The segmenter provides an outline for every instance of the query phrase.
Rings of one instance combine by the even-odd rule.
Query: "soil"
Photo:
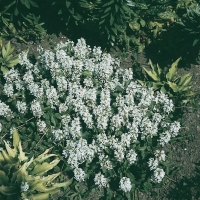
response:
[[[150,199],[157,200],[157,199],[164,200],[175,199],[173,200],[182,199],[197,199],[196,195],[200,190],[197,188],[192,187],[196,182],[196,178],[200,178],[200,172],[199,175],[196,171],[196,163],[200,162],[200,153],[199,149],[200,143],[200,109],[193,110],[190,106],[184,108],[184,113],[182,121],[184,124],[181,130],[180,135],[185,136],[184,142],[178,142],[167,146],[166,151],[171,152],[168,156],[168,161],[173,164],[173,169],[178,169],[175,174],[172,174],[160,189],[155,189],[147,194],[140,193],[138,197],[142,200]],[[54,45],[60,41],[65,41],[68,39],[63,35],[61,34],[57,36],[55,35],[49,35],[45,38],[43,40],[34,42],[27,44],[21,43],[14,39],[11,42],[14,47],[15,45],[15,54],[19,54],[21,51],[25,51],[29,48],[29,55],[37,55],[36,47],[39,45],[46,49],[50,49],[52,45]],[[194,75],[192,82],[193,86],[193,90],[200,90],[200,65],[191,64],[191,68],[189,70],[190,73]],[[132,65],[133,61],[131,57],[132,53],[130,53],[128,57],[123,59],[121,63],[121,67],[128,67]],[[138,61],[142,67],[148,65],[148,58],[144,53],[139,55]],[[116,52],[112,50],[110,51],[113,56],[119,57],[121,52],[119,50]],[[200,95],[197,95],[195,99],[198,105],[200,105]],[[181,68],[178,73],[180,74],[184,73],[188,73],[188,71]],[[89,199],[98,199],[93,196]]]

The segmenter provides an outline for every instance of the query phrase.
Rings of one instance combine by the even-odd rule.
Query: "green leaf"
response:
[[[140,23],[142,27],[145,27],[146,23],[143,19],[140,19]]]
[[[56,159],[54,160],[50,163],[45,162],[41,164],[39,163],[37,164],[31,172],[31,175],[42,175],[48,171],[54,168],[60,161],[59,159]]]
[[[174,92],[178,92],[179,90],[179,89],[176,83],[174,83],[169,81],[167,82],[170,87]]]
[[[8,72],[9,72],[8,68],[7,68],[3,66],[1,66],[1,70],[3,73],[4,74]]]
[[[179,62],[181,58],[178,58],[172,65],[170,69],[169,70],[169,71],[166,75],[166,77],[168,81],[172,81],[177,72],[177,67]]]
[[[111,7],[109,7],[105,9],[104,13],[106,13],[110,11],[111,9]]]
[[[179,86],[187,86],[191,81],[193,76],[192,75],[191,76],[189,72],[188,74],[186,74],[182,76],[181,77],[179,82],[178,83]]]
[[[199,39],[195,39],[193,42],[192,46],[195,46],[199,41]]]
[[[160,81],[160,79],[155,71],[153,71],[147,70],[144,66],[143,68],[148,75],[155,81]]]
[[[69,8],[71,4],[71,2],[70,1],[66,1],[66,7]]]
[[[130,22],[129,21],[129,26],[133,31],[137,30],[136,31],[140,30],[140,24],[138,22],[134,21]]]
[[[5,173],[4,171],[0,170],[0,178],[1,176],[0,181],[0,185],[7,185],[9,180],[9,179]]]
[[[30,2],[27,0],[20,0],[23,5],[25,5],[29,10],[30,8]]]
[[[11,186],[7,186],[1,185],[0,188],[0,193],[4,194],[4,195],[8,196],[16,194],[17,190],[15,187]]]

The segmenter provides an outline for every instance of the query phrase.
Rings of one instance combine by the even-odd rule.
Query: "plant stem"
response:
[[[29,121],[33,119],[35,117],[33,117],[24,122],[25,123],[19,126],[15,128],[17,128],[17,129],[23,126]]]

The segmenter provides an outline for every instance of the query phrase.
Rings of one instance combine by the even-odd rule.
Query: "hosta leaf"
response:
[[[54,168],[60,161],[59,159],[56,159],[54,160],[50,163],[45,162],[41,164],[40,163],[36,164],[34,168],[31,172],[31,175],[42,175],[48,171]]]
[[[28,199],[35,200],[48,200],[50,195],[50,193],[39,193],[41,194],[36,194],[27,196]]]
[[[186,91],[192,88],[192,86],[183,86],[179,88],[179,91],[184,92],[182,91]]]
[[[179,89],[176,83],[174,83],[169,81],[167,82],[170,87],[174,92],[178,92],[179,90]]]
[[[18,158],[20,162],[23,161],[27,160],[29,158],[25,156],[25,154],[22,149],[21,142],[20,140],[19,143],[18,147],[19,153]]]
[[[17,151],[14,147],[14,149],[10,148],[10,146],[6,143],[8,142],[4,141],[6,149],[8,153],[8,155],[14,158],[17,156]]]
[[[3,73],[4,74],[10,71],[9,70],[7,67],[1,66],[1,70]]]
[[[192,78],[192,74],[191,76],[190,73],[188,73],[180,77],[180,79],[178,83],[179,86],[186,85],[190,83]]]
[[[15,187],[11,186],[7,186],[1,185],[0,188],[0,193],[4,194],[4,195],[8,196],[16,194],[17,190]]]
[[[69,8],[71,4],[71,2],[67,1],[66,2],[66,7]]]
[[[4,171],[0,170],[0,185],[7,185],[9,180],[9,179],[5,173]]]
[[[69,180],[69,181],[61,183],[57,183],[53,184],[53,187],[58,188],[62,187],[66,187],[70,185],[72,183],[73,179],[73,178]]]
[[[177,67],[179,62],[181,58],[178,58],[172,65],[170,69],[169,70],[169,71],[166,75],[166,77],[168,81],[172,81],[177,72]]]
[[[163,83],[159,82],[161,83],[157,83],[153,82],[153,87],[154,89],[158,89],[162,87],[163,85]]]
[[[34,163],[40,162],[38,163],[40,163],[47,159],[48,158],[54,156],[56,156],[56,154],[48,154],[48,152],[54,147],[52,147],[48,149],[37,157],[37,158],[34,159]]]
[[[148,75],[155,81],[160,81],[160,79],[155,71],[153,71],[147,70],[144,66],[143,68]]]
[[[16,56],[11,58],[10,58],[7,66],[11,68],[12,67],[18,64],[19,60],[18,61],[18,56]]]

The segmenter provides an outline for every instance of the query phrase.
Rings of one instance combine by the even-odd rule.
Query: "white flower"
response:
[[[101,174],[101,172],[97,173],[99,174],[96,174],[94,179],[95,185],[99,185],[97,186],[101,188],[104,187],[109,187],[108,180],[108,179],[104,177],[105,176]]]
[[[150,167],[150,170],[156,169],[158,165],[158,160],[156,159],[150,158],[148,162],[148,166]]]
[[[165,175],[165,173],[163,169],[159,168],[157,168],[154,172],[154,174],[151,180],[156,183],[160,183],[164,177]]]
[[[17,101],[16,106],[18,110],[20,113],[24,114],[27,109],[26,103],[25,102]]]
[[[65,138],[65,135],[64,135],[62,130],[60,129],[56,130],[52,130],[52,133],[55,139],[55,141],[60,141]]]
[[[9,117],[13,117],[13,114],[11,110],[8,105],[4,104],[6,103],[1,102],[1,99],[0,102],[0,116]]]
[[[164,150],[156,150],[154,154],[156,158],[157,159],[159,160],[157,161],[165,161],[165,157],[166,157]]]
[[[130,179],[126,177],[122,177],[124,178],[121,178],[119,187],[122,191],[126,192],[130,192],[132,187]]]
[[[74,172],[74,177],[77,181],[82,182],[80,181],[84,181],[86,175],[84,171],[80,168],[75,168],[73,172]]]
[[[29,109],[31,109],[34,116],[40,118],[43,114],[43,112],[39,102],[35,100],[33,100],[31,104],[31,108]]]
[[[131,149],[126,156],[126,157],[130,164],[136,163],[135,162],[137,159],[137,153],[132,149]]]
[[[44,132],[46,129],[46,125],[45,121],[43,121],[39,119],[37,122],[38,131],[40,132]]]
[[[21,191],[22,192],[24,192],[28,190],[29,188],[28,182],[21,182],[21,187],[20,185]]]
[[[7,82],[4,86],[4,93],[9,97],[13,96],[14,92],[14,89],[12,84],[7,84]]]

